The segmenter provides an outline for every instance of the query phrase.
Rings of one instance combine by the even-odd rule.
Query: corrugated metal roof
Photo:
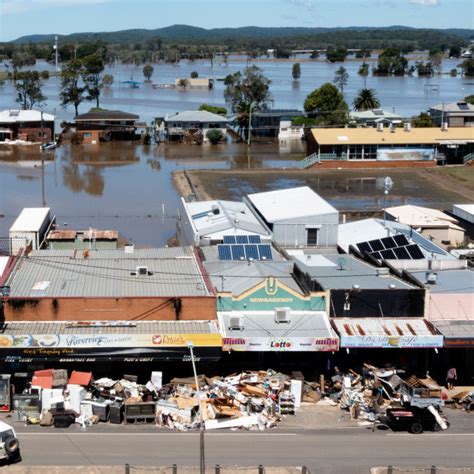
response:
[[[469,127],[451,127],[446,131],[434,127],[432,128],[412,128],[411,131],[405,131],[400,128],[395,129],[395,132],[385,129],[381,132],[374,128],[316,128],[311,130],[312,135],[318,144],[323,145],[363,145],[370,144],[383,146],[384,145],[393,145],[418,144],[435,145],[441,140],[459,140],[474,141],[474,130]]]
[[[409,225],[414,228],[419,227],[425,228],[432,227],[440,228],[441,227],[451,228],[459,230],[464,230],[459,226],[457,225],[458,220],[441,211],[434,209],[412,205],[403,205],[386,208],[386,213],[392,216],[397,221]]]
[[[75,122],[90,121],[99,121],[103,120],[110,121],[123,121],[121,120],[130,121],[134,121],[139,119],[138,115],[125,112],[117,110],[104,110],[102,111],[89,112],[76,116],[74,119]]]
[[[135,297],[162,296],[210,296],[192,251],[190,247],[184,248],[172,248],[136,250],[130,255],[121,250],[96,250],[87,252],[89,258],[83,258],[84,253],[67,250],[34,251],[30,256],[22,258],[7,284],[11,287],[11,297]],[[136,276],[132,274],[140,266],[147,266],[149,274]],[[36,291],[31,288],[41,282],[45,291]]]
[[[438,104],[430,107],[430,109],[436,110],[442,112],[448,113],[455,112],[461,113],[461,115],[470,115],[474,114],[474,105],[464,101],[458,101],[460,102],[446,103]]]
[[[322,311],[291,311],[290,319],[289,323],[280,324],[275,322],[275,311],[242,312],[232,311],[230,312],[218,312],[218,318],[223,335],[230,337],[276,337],[280,338],[289,337],[310,337],[321,338],[338,337],[330,325],[326,313]],[[235,331],[230,329],[230,318],[239,317],[243,318],[243,329]]]
[[[432,295],[443,294],[471,294],[471,303],[474,313],[474,271],[470,268],[461,268],[457,269],[444,269],[439,271],[433,270],[436,275],[436,284],[427,284],[427,270],[417,271],[412,270],[410,273],[429,288]]]
[[[431,328],[427,321],[421,318],[401,318],[397,319],[381,318],[331,318],[331,321],[341,336],[381,336],[385,337],[416,336],[425,336],[436,335],[436,331]]]
[[[36,232],[40,230],[45,220],[48,216],[50,212],[50,208],[24,208],[11,227],[9,232]]]
[[[304,292],[291,275],[293,268],[293,262],[283,261],[254,261],[226,261],[202,262],[209,276],[214,287],[220,292],[230,292],[234,295],[240,295],[245,291],[253,287],[270,276],[280,280],[287,286],[300,294],[304,294]]]
[[[431,321],[434,327],[446,338],[474,338],[474,320],[435,320]]]
[[[350,255],[333,254],[331,255],[317,255],[305,253],[302,249],[288,252],[299,268],[327,289],[351,289],[354,285],[358,285],[362,289],[388,289],[390,285],[395,285],[395,288],[402,289],[411,289],[415,287],[403,281],[388,274],[379,275],[376,268]]]
[[[263,216],[267,222],[272,223],[280,221],[300,218],[308,216],[312,216],[339,213],[336,209],[306,185],[302,187],[284,189],[247,195],[247,197],[255,207]]]
[[[55,120],[55,116],[47,113],[36,110],[4,110],[0,112],[0,123],[32,122],[41,122],[41,115],[43,115],[43,122],[50,122]]]
[[[133,327],[116,327],[112,326],[92,327],[69,327],[67,326],[78,322],[38,322],[26,321],[24,322],[12,322],[4,323],[0,328],[0,333],[12,335],[39,334],[149,334],[161,333],[168,334],[199,334],[197,333],[212,334],[219,333],[216,321],[161,321],[145,322],[137,321]]]
[[[47,236],[47,240],[73,240],[76,238],[77,232],[73,230],[53,230],[49,232]]]

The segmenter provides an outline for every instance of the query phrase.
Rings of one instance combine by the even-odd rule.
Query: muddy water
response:
[[[182,144],[173,144],[145,146],[128,143],[104,143],[97,146],[62,146],[53,154],[44,154],[46,160],[43,170],[37,146],[7,151],[0,149],[0,216],[0,237],[6,236],[10,226],[23,207],[41,206],[43,201],[57,217],[57,222],[70,228],[85,228],[91,227],[117,229],[127,239],[139,245],[163,245],[174,233],[179,197],[172,184],[171,173],[176,170],[207,169],[239,169],[276,167],[281,168],[294,166],[294,161],[304,156],[303,143],[297,142],[291,148],[281,149],[271,144],[254,144],[250,147],[240,144],[190,146]]]

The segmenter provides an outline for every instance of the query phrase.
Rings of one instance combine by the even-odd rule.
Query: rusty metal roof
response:
[[[77,233],[76,231],[72,230],[51,230],[47,236],[47,240],[75,240]]]
[[[84,240],[90,240],[92,234],[92,239],[99,240],[117,240],[118,238],[118,232],[114,230],[102,230],[93,229],[85,231],[84,232]]]
[[[421,318],[401,318],[397,319],[383,318],[335,318],[331,321],[339,333],[344,336],[386,336],[390,337],[411,336],[424,336],[437,335],[437,333],[427,321]]]

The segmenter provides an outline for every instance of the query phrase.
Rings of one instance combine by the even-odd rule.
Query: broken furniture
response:
[[[135,402],[129,403],[125,402],[124,409],[124,417],[125,423],[146,422],[153,422],[156,416],[155,413],[155,402]]]

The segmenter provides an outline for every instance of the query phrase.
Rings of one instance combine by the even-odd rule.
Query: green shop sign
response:
[[[245,310],[254,310],[258,311],[273,310],[278,307],[286,307],[296,310],[325,311],[325,298],[324,293],[314,294],[306,296],[294,290],[278,280],[269,276],[266,280],[247,290],[240,295],[236,296],[229,293],[222,293],[218,294],[217,303],[217,310],[222,311]]]

